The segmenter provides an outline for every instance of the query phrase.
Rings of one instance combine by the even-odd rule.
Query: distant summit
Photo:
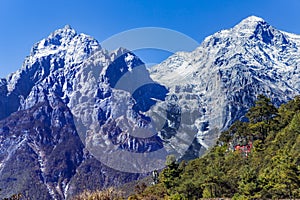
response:
[[[261,22],[265,22],[265,20],[260,17],[258,17],[253,15],[251,16],[250,16],[242,20],[239,24],[245,24],[249,25]]]

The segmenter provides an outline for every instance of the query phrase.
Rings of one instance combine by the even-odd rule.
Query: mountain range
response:
[[[133,52],[123,48],[110,52],[102,48],[97,40],[85,34],[79,34],[69,26],[57,30],[33,46],[21,69],[0,80],[0,179],[1,197],[6,197],[19,192],[33,199],[68,199],[86,189],[99,189],[110,186],[117,186],[140,178],[155,169],[164,168],[165,157],[169,154],[173,154],[179,159],[190,159],[201,156],[204,152],[214,145],[221,131],[225,130],[236,120],[248,120],[243,116],[254,103],[258,94],[265,94],[278,106],[299,94],[300,84],[300,36],[278,30],[260,18],[251,15],[232,28],[220,31],[208,37],[193,52],[178,52],[159,64],[149,69]]]

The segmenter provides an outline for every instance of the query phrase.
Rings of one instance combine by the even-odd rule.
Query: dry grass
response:
[[[72,200],[123,200],[123,192],[121,191],[116,190],[116,189],[111,187],[111,188],[106,189],[102,191],[92,191],[94,192],[89,191],[85,191],[79,195],[75,196]]]

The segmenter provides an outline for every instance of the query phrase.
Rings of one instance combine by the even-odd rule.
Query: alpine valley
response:
[[[237,120],[245,120],[244,114],[254,105],[257,95],[263,94],[269,97],[277,107],[300,94],[300,36],[277,30],[262,19],[251,15],[232,28],[220,31],[206,38],[197,49],[191,52],[178,52],[171,56],[160,64],[147,69],[142,61],[133,53],[123,48],[110,52],[102,48],[99,42],[90,36],[78,33],[69,26],[55,31],[32,47],[30,54],[25,60],[21,69],[0,80],[0,197],[8,197],[19,192],[31,199],[69,199],[87,189],[92,190],[121,185],[144,177],[153,170],[163,168],[166,156],[173,153],[179,160],[188,160],[201,156],[214,145],[219,135]]]

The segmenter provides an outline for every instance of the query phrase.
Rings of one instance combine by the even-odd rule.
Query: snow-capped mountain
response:
[[[132,53],[122,48],[112,52],[105,51],[96,40],[84,34],[78,34],[69,25],[54,32],[33,46],[30,55],[25,60],[22,68],[5,79],[1,79],[0,86],[1,121],[0,126],[1,139],[0,146],[0,180],[1,196],[3,197],[20,192],[36,199],[64,199],[82,191],[86,188],[93,189],[116,185],[136,179],[140,175],[136,173],[149,172],[150,168],[140,171],[145,164],[141,160],[136,169],[131,167],[125,168],[122,162],[133,162],[134,159],[126,155],[111,158],[105,156],[116,149],[138,154],[154,151],[163,147],[162,140],[155,134],[145,138],[132,134],[134,129],[141,127],[152,129],[149,118],[141,113],[148,110],[157,100],[164,101],[168,91],[165,87],[154,82],[151,78],[143,62]],[[98,142],[95,146],[96,141],[101,141],[101,150]],[[163,162],[164,154],[159,154]],[[102,159],[109,159],[110,163]],[[28,183],[32,183],[32,187],[29,187]],[[103,145],[107,145],[105,151]]]
[[[251,16],[231,29],[221,31],[206,38],[200,46],[192,52],[178,52],[160,64],[151,68],[149,73],[142,61],[133,53],[123,48],[110,52],[102,48],[98,41],[86,34],[78,34],[69,25],[55,31],[46,38],[34,45],[22,68],[5,79],[0,79],[0,179],[1,197],[7,197],[14,193],[22,192],[34,199],[66,199],[86,189],[99,189],[112,185],[116,186],[138,178],[143,174],[164,166],[164,161],[167,154],[174,154],[179,158],[187,159],[199,156],[214,143],[219,133],[235,121],[242,118],[249,107],[253,105],[257,94],[266,94],[278,105],[299,94],[300,36],[279,31],[260,18]]]
[[[198,116],[196,121],[198,142],[203,146],[207,148],[213,145],[215,140],[220,132],[232,124],[235,120],[242,119],[247,109],[253,105],[258,94],[264,94],[271,98],[274,103],[278,105],[290,99],[299,94],[300,90],[299,80],[300,76],[300,36],[284,32],[276,29],[259,17],[251,16],[242,21],[231,29],[220,31],[206,38],[198,48],[191,52],[180,52],[176,53],[160,64],[151,68],[151,77],[156,81],[168,87],[168,89],[178,97],[180,107],[190,106],[191,111],[196,111]]]

